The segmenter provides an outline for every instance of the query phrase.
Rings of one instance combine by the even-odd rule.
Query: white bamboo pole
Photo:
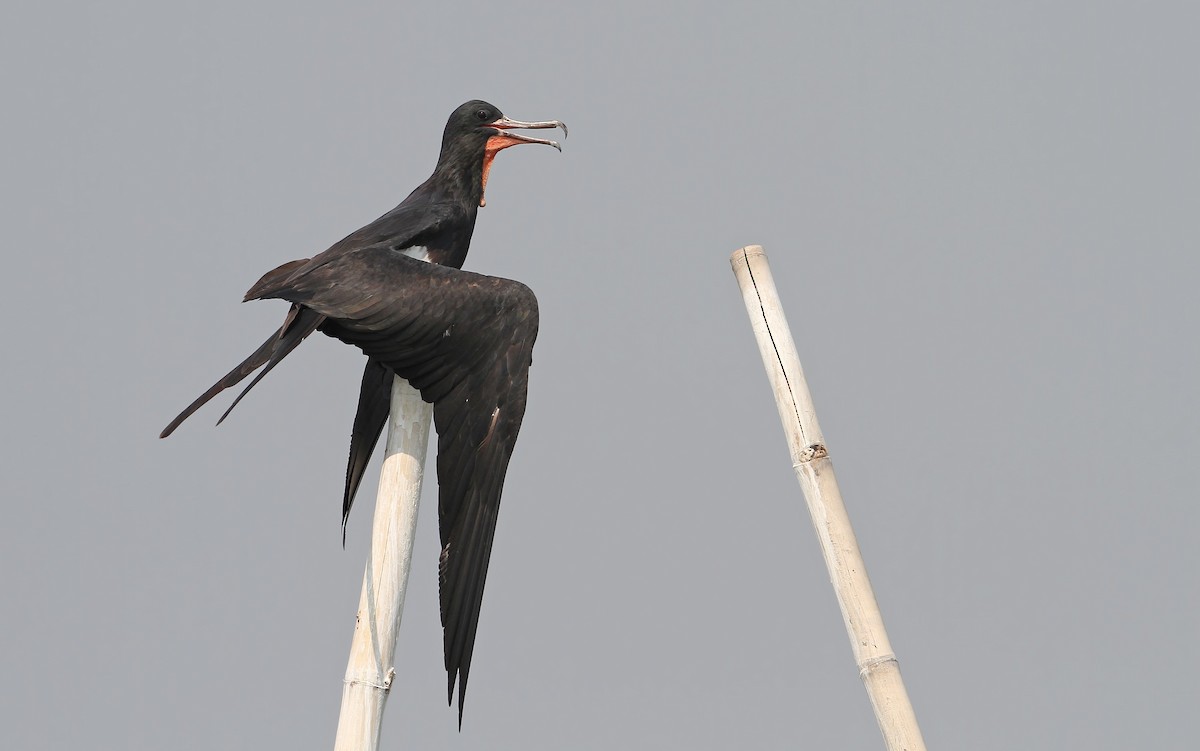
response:
[[[802,487],[849,636],[854,656],[888,751],[924,751],[925,745],[894,654],[842,499],[796,350],[762,247],[751,245],[732,253],[731,261],[774,394],[798,480]]]
[[[334,751],[376,751],[381,735],[382,715],[393,677],[395,644],[400,624],[411,560],[432,409],[404,379],[396,378],[393,384],[388,438],[375,509],[372,539],[348,665],[345,675],[341,708]]]

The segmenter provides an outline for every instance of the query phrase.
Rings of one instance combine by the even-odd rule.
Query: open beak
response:
[[[482,190],[485,191],[492,163],[498,152],[512,146],[529,143],[550,145],[562,152],[560,144],[552,140],[536,138],[515,133],[510,129],[539,129],[562,128],[565,139],[568,128],[560,121],[523,122],[502,117],[486,126],[497,130],[496,134],[489,137],[485,146],[482,176]],[[481,192],[480,206],[485,206],[486,202]]]
[[[513,129],[541,129],[562,128],[564,139],[567,135],[567,128],[563,122],[555,120],[551,121],[527,122],[512,120],[505,116],[487,125],[491,127],[503,131],[501,138],[509,142],[505,145],[517,145],[517,143],[535,143],[553,146],[561,152],[560,144],[552,140],[536,138],[506,131]]]

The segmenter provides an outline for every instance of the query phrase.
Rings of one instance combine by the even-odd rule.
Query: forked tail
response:
[[[166,438],[185,420],[219,393],[235,385],[262,366],[267,365],[239,395],[218,421],[218,425],[257,382],[296,347],[325,320],[325,316],[298,305],[293,305],[283,325],[251,355],[196,399],[171,422],[160,434],[160,438]]]

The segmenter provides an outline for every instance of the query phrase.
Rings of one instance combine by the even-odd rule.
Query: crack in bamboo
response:
[[[771,329],[764,302],[756,280],[754,276],[754,271],[750,264],[748,254],[743,253],[743,257],[749,276],[759,303],[759,307],[762,319],[776,357],[776,361],[787,388],[797,423],[803,432],[804,426],[800,414],[800,408],[797,400],[776,341],[774,333]]]

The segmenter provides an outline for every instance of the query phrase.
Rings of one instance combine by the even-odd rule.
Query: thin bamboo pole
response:
[[[901,677],[898,661],[892,650],[851,524],[844,506],[795,347],[762,246],[749,246],[735,251],[730,258],[774,394],[792,458],[793,466],[805,497],[846,626],[857,664],[888,751],[924,751],[925,745]]]
[[[342,702],[334,751],[374,751],[379,745],[384,707],[395,672],[394,661],[395,644],[400,624],[411,560],[432,409],[404,379],[396,378],[393,383],[389,431],[376,504],[371,544],[348,665],[344,681]]]

